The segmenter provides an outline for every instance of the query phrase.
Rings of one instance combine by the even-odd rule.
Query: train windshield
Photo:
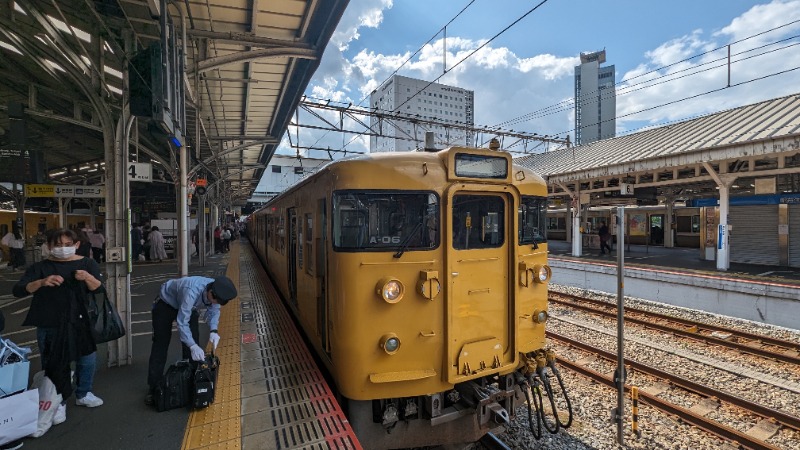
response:
[[[405,251],[426,250],[438,247],[440,238],[439,221],[439,199],[436,194],[428,192],[378,191],[362,191],[356,192],[338,191],[333,194],[333,245],[336,250],[370,250],[397,251],[401,245]]]
[[[542,197],[526,196],[522,196],[518,213],[519,219],[519,244],[536,244],[545,242],[547,238],[546,231],[546,221],[547,199]]]

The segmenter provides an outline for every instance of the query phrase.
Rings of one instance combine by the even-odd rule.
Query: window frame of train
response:
[[[340,252],[396,252],[401,248],[405,251],[425,251],[437,249],[441,242],[440,226],[441,202],[439,195],[433,191],[413,190],[339,190],[333,192],[331,200],[332,206],[331,232],[333,250]],[[345,226],[351,234],[354,229],[357,235],[345,236]]]
[[[547,242],[547,227],[548,223],[547,214],[547,198],[538,196],[522,195],[520,198],[520,206],[518,212],[519,238],[519,245],[530,245],[539,244]]]

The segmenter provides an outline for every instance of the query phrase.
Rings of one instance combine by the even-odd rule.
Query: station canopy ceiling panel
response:
[[[181,130],[190,150],[192,174],[203,173],[235,205],[245,205],[286,130],[291,117],[321,59],[324,50],[347,5],[348,0],[183,0],[168,2],[167,8],[179,42],[185,25],[187,40],[186,68],[182,85],[186,93],[186,130]],[[0,145],[8,147],[18,111],[22,111],[27,148],[40,155],[45,183],[102,184],[105,171],[104,129],[108,141],[108,115],[115,126],[122,111],[129,59],[161,39],[160,0],[20,0],[2,2],[0,9]],[[161,165],[165,182],[173,183],[177,176],[176,152],[147,120],[138,119],[131,133],[130,153],[141,161]]]

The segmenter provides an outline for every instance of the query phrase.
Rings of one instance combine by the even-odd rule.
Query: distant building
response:
[[[418,118],[438,121],[442,125],[415,124],[411,121],[400,120],[384,121],[381,127],[382,137],[370,137],[370,152],[404,151],[417,149],[424,146],[426,130],[434,132],[435,143],[442,148],[454,145],[467,146],[473,139],[473,133],[462,129],[451,128],[448,124],[474,127],[474,92],[466,89],[400,76],[395,75],[370,94],[370,108],[386,113],[396,112],[400,117]],[[377,119],[373,117],[370,125],[377,130]]]
[[[606,60],[606,52],[603,50],[598,52],[588,53],[580,53],[581,65],[575,67],[575,144],[580,145],[604,139],[615,137],[616,98],[615,89],[615,66],[600,67]]]
[[[262,177],[252,196],[248,201],[253,204],[257,205],[265,203],[278,194],[292,186],[309,175],[314,173],[330,160],[306,158],[299,159],[293,156],[282,155],[276,154],[270,159],[269,164]]]

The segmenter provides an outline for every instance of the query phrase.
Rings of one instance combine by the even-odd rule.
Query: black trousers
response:
[[[152,340],[151,352],[149,360],[148,377],[148,384],[151,390],[156,386],[163,376],[168,352],[172,334],[172,324],[177,318],[178,310],[172,307],[164,301],[157,299],[153,305],[152,314],[153,335]],[[194,310],[190,318],[189,324],[191,333],[195,342],[199,342],[198,312]],[[190,359],[191,355],[190,350],[186,345],[182,343],[182,359]]]

